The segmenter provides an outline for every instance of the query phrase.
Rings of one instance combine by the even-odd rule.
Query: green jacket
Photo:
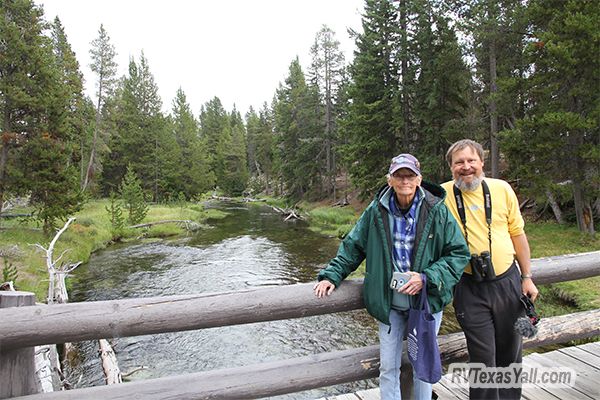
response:
[[[317,277],[319,281],[327,279],[337,286],[366,259],[366,269],[363,290],[364,301],[368,312],[381,322],[388,325],[392,298],[392,290],[389,286],[394,268],[392,259],[392,230],[388,210],[379,202],[388,190],[388,185],[380,190],[375,198],[364,211],[356,224],[340,245],[336,257],[331,260],[327,268],[321,270]],[[470,257],[470,252],[456,221],[444,204],[445,190],[440,186],[423,181],[420,187],[424,189],[425,196],[419,210],[416,234],[411,263],[413,271],[426,273],[428,299],[432,313],[441,311],[451,301],[454,287],[460,278]]]

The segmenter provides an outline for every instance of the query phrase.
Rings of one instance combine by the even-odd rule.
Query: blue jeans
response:
[[[381,400],[401,400],[400,383],[400,369],[402,357],[403,341],[408,320],[408,312],[399,312],[392,309],[390,313],[390,326],[383,324],[379,321],[380,359],[380,390]],[[415,377],[413,381],[413,391],[415,400],[431,400],[432,394],[432,384],[419,380]],[[436,335],[439,330],[442,318],[442,310],[440,312],[433,314],[436,322]]]

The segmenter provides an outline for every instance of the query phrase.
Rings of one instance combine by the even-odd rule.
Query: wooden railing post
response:
[[[39,392],[39,387],[35,372],[35,360],[34,347],[18,348],[6,348],[0,347],[0,399],[31,394],[35,394]],[[35,305],[35,295],[29,292],[15,291],[0,291],[0,308],[18,307]],[[3,320],[1,324],[11,324],[11,320]]]

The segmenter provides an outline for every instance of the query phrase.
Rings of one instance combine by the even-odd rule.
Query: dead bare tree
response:
[[[71,217],[57,233],[46,249],[39,244],[34,245],[46,253],[46,265],[49,276],[49,284],[47,300],[48,305],[68,303],[68,294],[66,286],[66,277],[82,263],[80,262],[57,265],[69,249],[65,250],[56,260],[53,260],[53,254],[56,243],[61,235],[65,232],[68,227],[76,218]],[[122,379],[121,374],[114,351],[108,341],[104,339],[99,339],[100,356],[102,365],[105,376],[106,384],[122,383]],[[65,355],[73,351],[72,343],[64,343],[64,350]]]

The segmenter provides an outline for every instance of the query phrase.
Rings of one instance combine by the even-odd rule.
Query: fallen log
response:
[[[106,385],[118,384],[123,382],[121,373],[114,350],[110,344],[106,339],[99,339],[99,346],[100,356],[102,363],[102,367],[105,375],[105,379]]]
[[[31,213],[1,213],[0,216],[0,218],[4,218],[7,219],[24,217],[28,218],[33,216],[33,214]]]
[[[236,199],[230,197],[218,196],[213,194],[212,196],[211,194],[211,198],[216,200],[223,201],[235,201]]]
[[[286,216],[284,220],[285,221],[287,221],[292,218],[300,220],[304,220],[304,217],[301,216],[297,210],[293,209],[283,209],[275,206],[271,206],[272,209],[277,212],[285,215]]]
[[[179,223],[187,225],[191,225],[196,224],[194,221],[188,220],[161,220],[163,221],[158,221],[140,224],[128,226],[127,228],[130,229],[149,227],[151,226],[170,223]]]

